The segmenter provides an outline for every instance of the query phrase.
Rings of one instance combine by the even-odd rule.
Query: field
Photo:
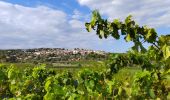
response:
[[[93,100],[113,99],[113,97],[118,99],[122,98],[123,99],[128,98],[129,95],[131,95],[135,78],[136,73],[142,72],[142,69],[138,67],[126,67],[121,69],[116,73],[111,76],[112,77],[111,81],[107,76],[109,72],[107,71],[110,67],[107,67],[107,61],[73,61],[71,62],[53,63],[51,68],[48,64],[37,64],[37,65],[30,63],[5,63],[1,64],[1,71],[6,70],[6,73],[8,78],[8,82],[6,83],[5,81],[1,81],[0,93],[0,97],[3,98],[8,98],[12,97],[11,99],[14,100],[12,98],[25,99],[38,100],[43,98],[47,100],[52,100],[55,98],[61,99],[65,98],[71,100],[77,99],[82,100],[90,99]],[[168,78],[166,86],[170,86],[170,82],[169,78]],[[62,88],[56,87],[57,83],[58,84],[64,88]],[[115,95],[114,94],[117,90],[117,88],[120,93],[119,93]],[[24,75],[22,77],[17,75],[22,75],[20,74]],[[1,74],[1,78],[3,76],[2,72]],[[4,94],[4,91],[6,91],[6,94]],[[58,94],[59,90],[61,93]],[[43,83],[38,83],[41,81]],[[53,89],[51,91],[51,88],[55,88]],[[28,76],[25,74],[28,73]],[[52,94],[55,93],[55,96]],[[106,93],[105,96],[103,93]],[[168,94],[168,98],[170,97]],[[69,92],[70,96],[68,94]],[[103,95],[101,95],[102,92]],[[50,84],[52,85],[47,85]],[[111,89],[112,91],[109,90]],[[86,91],[87,93],[84,92]]]
[[[105,64],[105,62],[100,61],[98,62],[94,61],[90,61],[86,62],[88,61],[83,62],[83,61],[78,62],[76,61],[77,62],[72,62],[73,65],[69,66],[66,65],[68,64],[60,64],[65,66],[67,67],[64,67],[59,65],[51,67],[47,67],[47,69],[52,69],[58,72],[67,72],[67,71],[75,73],[73,72],[75,72],[87,69],[90,69],[94,71],[99,71],[106,70],[107,68]],[[138,72],[142,72],[142,69],[138,67],[127,67],[125,68],[124,68],[120,70],[119,71],[119,72],[113,75],[113,78],[117,80],[123,81],[125,80],[129,82],[131,85],[134,80],[135,79],[133,79],[136,73]],[[32,67],[32,68],[36,66],[37,65],[31,64],[20,64],[22,63],[18,64],[13,64],[14,66],[18,68],[18,65],[20,65],[22,68],[21,69],[24,67],[29,68],[27,67]],[[170,76],[166,78],[168,79],[167,85],[170,86]],[[80,64],[81,64],[81,67],[77,66]],[[8,65],[10,65],[9,63]],[[74,66],[76,67],[73,67]]]

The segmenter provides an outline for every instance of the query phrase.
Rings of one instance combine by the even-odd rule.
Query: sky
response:
[[[0,0],[0,49],[16,49],[39,48],[66,48],[70,49],[75,48],[84,48],[96,50],[102,50],[112,52],[126,52],[134,44],[130,43],[126,43],[122,38],[120,40],[116,40],[112,38],[104,39],[99,39],[95,32],[87,32],[84,25],[85,22],[89,22],[91,17],[91,11],[98,9],[102,16],[111,20],[118,18],[121,20],[124,20],[126,16],[131,15],[136,22],[141,25],[145,25],[155,28],[159,35],[164,35],[170,33],[170,0]]]

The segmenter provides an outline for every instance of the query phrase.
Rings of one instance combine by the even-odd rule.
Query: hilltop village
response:
[[[58,48],[38,48],[36,49],[14,49],[4,50],[0,50],[0,61],[3,62],[36,62],[54,62],[71,61],[88,60],[102,60],[106,58],[107,57],[107,53],[103,51],[92,50],[76,48],[72,49]]]

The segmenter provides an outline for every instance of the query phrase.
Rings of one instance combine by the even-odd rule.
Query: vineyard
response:
[[[99,38],[106,38],[110,36],[117,40],[124,36],[125,42],[133,42],[134,46],[125,54],[110,55],[110,56],[103,69],[101,70],[93,70],[89,68],[80,70],[74,73],[70,72],[65,72],[59,73],[52,69],[47,69],[45,65],[37,66],[33,68],[26,68],[21,70],[13,66],[14,65],[8,66],[4,64],[0,64],[0,98],[6,100],[70,100],[141,100],[148,99],[167,100],[169,96],[170,88],[170,79],[168,79],[170,76],[170,35],[159,36],[153,28],[149,28],[145,26],[140,26],[133,21],[131,16],[127,17],[124,22],[120,21],[116,18],[112,23],[106,19],[102,19],[100,15],[97,11],[93,11],[91,22],[85,24],[87,31],[95,31]],[[140,69],[135,74],[132,81],[129,81],[130,76],[123,76],[127,78],[127,79],[122,80],[114,77],[117,75],[119,75],[120,71],[126,68],[135,68]],[[143,45],[143,43],[147,43],[151,45],[146,49]]]

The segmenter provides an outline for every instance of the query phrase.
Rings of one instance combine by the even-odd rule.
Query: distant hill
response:
[[[0,50],[0,61],[3,62],[35,62],[33,63],[40,62],[55,62],[70,61],[87,60],[103,60],[107,58],[108,53],[103,51],[94,50],[84,49],[76,48],[72,49],[58,48],[38,48],[34,49],[16,49]]]

